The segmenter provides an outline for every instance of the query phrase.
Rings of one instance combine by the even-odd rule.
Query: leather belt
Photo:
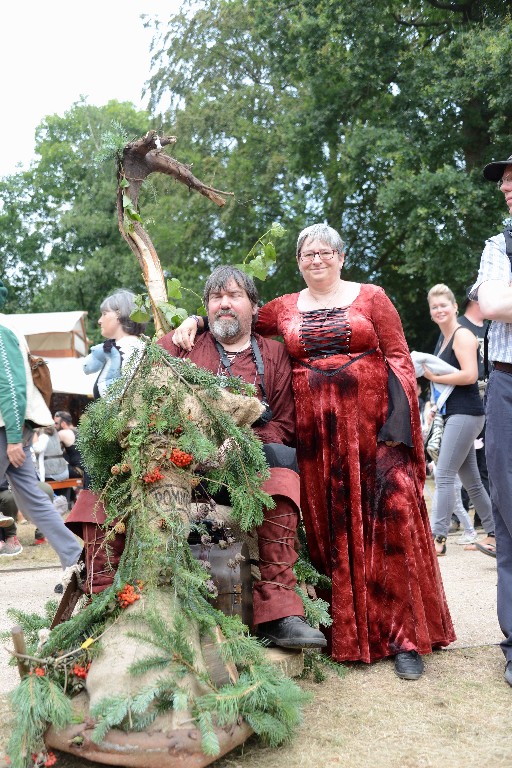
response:
[[[509,363],[497,361],[493,361],[493,365],[495,369],[512,375],[512,363]]]

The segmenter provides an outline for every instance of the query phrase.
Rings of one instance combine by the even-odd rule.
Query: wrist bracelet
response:
[[[189,316],[190,318],[195,320],[196,321],[196,325],[199,326],[200,316],[194,314]]]

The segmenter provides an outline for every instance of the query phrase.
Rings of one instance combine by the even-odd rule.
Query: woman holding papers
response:
[[[486,532],[486,538],[479,543],[488,546],[494,546],[494,527],[489,496],[483,487],[477,465],[474,442],[482,430],[485,420],[484,411],[478,388],[478,342],[473,333],[459,324],[457,317],[457,304],[453,293],[445,284],[437,284],[428,291],[428,301],[432,320],[439,326],[441,334],[434,353],[442,360],[455,368],[453,373],[435,373],[426,363],[422,374],[431,381],[434,397],[437,403],[444,389],[443,405],[440,411],[445,416],[445,427],[436,472],[436,482],[438,493],[438,504],[431,522],[438,556],[446,554],[446,540],[455,499],[455,479],[458,474],[472,501]],[[447,398],[447,387],[454,387]]]

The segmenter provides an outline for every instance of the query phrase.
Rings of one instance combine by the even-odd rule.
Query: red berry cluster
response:
[[[29,671],[29,675],[35,674],[35,675],[40,677],[45,676],[45,669],[42,667],[35,667],[34,670]]]
[[[140,594],[144,583],[138,579],[133,586],[133,584],[126,583],[122,590],[117,593],[117,599],[122,609],[124,609],[135,602],[135,601],[140,599]]]
[[[144,475],[143,479],[145,483],[153,483],[158,481],[164,479],[164,475],[161,472],[161,467],[156,467],[155,469],[149,472]]]
[[[173,448],[169,456],[169,460],[178,467],[183,468],[187,467],[191,464],[193,460],[193,456],[189,453],[183,451],[177,448]]]
[[[90,662],[85,666],[81,666],[77,664],[74,665],[73,670],[73,674],[77,677],[85,680],[91,663]]]
[[[38,768],[41,766],[46,766],[44,767],[49,768],[57,762],[57,758],[54,753],[50,751],[46,754],[45,752],[38,753],[32,753],[33,765]]]

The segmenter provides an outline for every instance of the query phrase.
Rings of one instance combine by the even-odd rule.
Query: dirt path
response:
[[[351,664],[342,680],[331,674],[322,685],[307,681],[300,683],[314,695],[304,714],[304,725],[291,745],[277,749],[267,749],[255,738],[214,764],[217,768],[320,768],[339,765],[348,768],[472,768],[509,768],[512,764],[512,734],[509,723],[512,691],[503,681],[504,658],[498,646],[501,636],[496,617],[495,560],[477,552],[469,552],[454,544],[455,536],[449,536],[448,555],[439,560],[458,639],[450,648],[427,657],[425,674],[419,682],[400,681],[394,674],[392,661],[385,661],[369,666]],[[19,558],[0,559],[2,598],[0,609],[0,628],[7,629],[12,623],[5,613],[9,606],[37,612],[51,596],[60,570],[15,571],[11,569],[56,563],[48,546],[43,549],[28,547]],[[0,652],[0,756],[4,751],[9,730],[7,694],[17,683],[17,672],[7,667],[7,652],[2,648]],[[56,768],[83,768],[98,765],[61,756]],[[29,525],[20,528],[23,539],[31,540]]]

